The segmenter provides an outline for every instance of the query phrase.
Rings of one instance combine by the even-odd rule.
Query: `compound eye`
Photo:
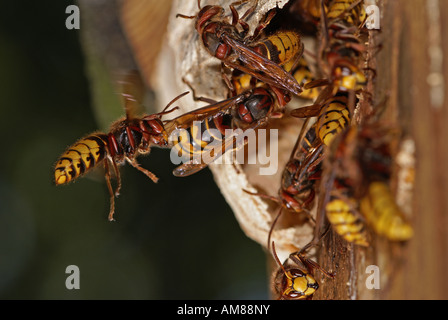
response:
[[[274,104],[274,102],[271,96],[267,91],[263,89],[264,90],[258,90],[254,91],[253,95],[248,98],[244,103],[244,105],[247,110],[251,115],[251,122],[260,120],[264,118],[269,112]]]
[[[217,48],[214,55],[215,55],[215,57],[221,60],[225,59],[226,58],[230,55],[231,51],[231,47],[229,45],[222,43],[220,43]]]
[[[239,117],[245,122],[248,123],[252,123],[254,120],[251,113],[246,105],[247,101],[246,103],[242,104],[239,105],[238,110]]]

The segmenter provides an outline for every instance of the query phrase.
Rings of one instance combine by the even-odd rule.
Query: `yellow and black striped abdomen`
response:
[[[293,72],[294,77],[300,85],[304,85],[315,80],[314,76],[309,67],[307,62],[304,57],[301,57],[298,65]],[[304,89],[300,96],[302,98],[307,99],[314,100],[318,97],[319,93],[319,89],[316,87],[308,89]],[[285,70],[290,71],[286,69],[289,68],[289,64],[284,66]]]
[[[357,245],[366,246],[368,245],[367,236],[363,221],[359,218],[350,206],[346,202],[338,198],[334,198],[328,202],[326,206],[326,213],[327,217],[336,233],[337,233],[348,242],[353,243]]]
[[[281,31],[274,34],[259,42],[255,45],[255,49],[261,54],[266,57],[270,60],[282,66],[291,61],[294,61],[297,57],[303,53],[303,45],[299,34],[293,31]],[[286,71],[291,71],[290,69],[288,70],[285,68]]]
[[[366,17],[366,13],[363,6],[362,1],[350,10],[350,13],[348,10],[354,5],[357,0],[333,0],[330,4],[329,9],[327,13],[327,18],[331,20],[337,18],[345,13],[341,18],[343,20],[350,24],[358,24],[363,22]]]
[[[174,147],[177,151],[179,156],[187,159],[191,158],[194,154],[198,154],[202,153],[204,148],[208,143],[204,141],[197,137],[199,131],[196,124],[184,130],[180,131],[176,141],[174,143]],[[205,121],[210,121],[206,119]]]
[[[309,19],[318,21],[321,17],[321,1],[319,0],[302,0],[298,3],[299,10],[300,8],[300,13]],[[327,6],[324,1],[324,8],[325,14],[327,11]],[[294,6],[297,6],[297,4],[294,4]]]
[[[373,182],[370,183],[367,195],[361,200],[360,209],[366,220],[371,226],[377,234],[382,235],[393,241],[405,241],[410,239],[413,235],[413,229],[396,203],[391,191],[387,184],[382,182]]]
[[[317,124],[317,129],[318,135],[321,140],[325,145],[329,146],[329,145],[338,133],[345,129],[349,125],[350,121],[350,112],[348,108],[348,100],[346,95],[336,95],[323,106],[321,111],[318,117]]]
[[[75,144],[68,148],[65,153],[61,155],[55,166],[55,184],[58,185],[67,183],[83,174],[103,160],[107,152],[107,135],[98,133],[100,134],[92,134],[79,140]]]
[[[174,143],[174,147],[177,151],[179,156],[190,159],[196,154],[197,155],[201,154],[207,151],[208,152],[222,142],[225,137],[225,130],[231,128],[232,116],[229,114],[223,114],[216,117],[210,117],[201,121],[195,121],[191,126],[186,129],[181,131],[177,139]],[[209,145],[213,142],[213,147]]]

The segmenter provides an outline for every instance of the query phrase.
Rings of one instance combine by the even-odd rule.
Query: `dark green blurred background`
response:
[[[209,169],[182,180],[171,175],[172,166],[167,150],[153,149],[151,156],[138,158],[141,164],[159,176],[160,182],[156,185],[140,172],[128,166],[122,168],[122,192],[116,203],[116,223],[108,223],[109,197],[104,180],[100,173],[88,175],[67,186],[55,187],[52,183],[52,167],[65,148],[84,135],[96,130],[100,127],[94,120],[84,58],[79,40],[79,31],[65,29],[65,8],[74,1],[3,1],[0,13],[0,74],[2,151],[0,173],[0,298],[7,299],[268,299],[268,288],[264,253],[260,246],[244,235],[214,181]],[[79,290],[68,290],[65,286],[67,265],[78,265],[81,274]]]

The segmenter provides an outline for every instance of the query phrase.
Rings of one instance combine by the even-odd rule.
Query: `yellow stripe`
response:
[[[322,107],[323,113],[319,115],[317,123],[318,132],[319,138],[323,141],[325,145],[329,146],[332,141],[339,132],[346,128],[350,121],[348,107],[338,102],[333,102],[328,105],[328,107]]]
[[[367,240],[367,236],[365,232],[363,223],[357,218],[355,213],[351,209],[349,205],[344,201],[340,199],[336,198],[327,203],[326,208],[326,214],[328,219],[332,225],[334,230],[338,234],[347,241],[358,245],[367,246],[368,244]]]
[[[193,124],[191,127],[191,139],[195,140],[194,141],[201,149],[205,147],[208,143],[203,140],[202,141],[201,131],[202,121],[198,124]],[[208,121],[206,118],[205,121]]]
[[[348,10],[356,0],[341,0],[337,1],[333,1],[330,5],[329,11],[327,15],[328,19],[332,19],[336,18]],[[355,20],[358,23],[363,22],[366,16],[366,13],[363,6],[361,1],[358,5],[353,8],[350,13],[347,13],[343,18],[347,23],[353,24]]]
[[[252,76],[248,74],[242,74],[242,75],[235,77],[233,77],[233,83],[236,94],[240,94],[250,89],[251,89],[251,84]]]
[[[94,134],[81,139],[72,146],[68,148],[68,150],[62,154],[55,167],[55,183],[58,185],[67,183],[76,178],[87,171],[100,161],[101,161],[106,151],[105,146],[107,145],[104,137]],[[95,139],[102,141],[104,145],[100,145]],[[84,166],[84,172],[81,171]]]
[[[378,234],[383,235],[394,241],[404,241],[410,239],[413,235],[413,228],[406,220],[404,215],[396,203],[389,187],[384,182],[372,182],[369,186],[368,194],[362,199],[360,204],[361,210],[367,221]]]
[[[293,31],[281,31],[267,37],[268,39],[259,44],[261,44],[265,46],[268,53],[268,59],[273,61],[276,60],[272,57],[272,53],[268,49],[270,46],[266,43],[270,42],[271,45],[276,48],[276,52],[274,52],[278,54],[279,65],[283,66],[288,64],[289,69],[284,67],[285,71],[290,71],[292,64],[287,63],[293,63],[295,59],[300,52],[301,46],[301,42],[300,35]]]

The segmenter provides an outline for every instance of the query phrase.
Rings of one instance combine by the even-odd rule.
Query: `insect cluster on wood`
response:
[[[157,182],[155,175],[135,162],[138,155],[149,152],[151,147],[171,148],[171,154],[182,160],[172,173],[180,178],[210,167],[217,183],[245,233],[266,248],[276,265],[272,278],[273,297],[279,299],[311,299],[318,290],[320,277],[326,286],[331,286],[342,274],[338,263],[321,263],[323,251],[319,248],[329,246],[335,238],[347,251],[357,247],[368,251],[378,236],[393,242],[404,243],[414,235],[408,216],[396,199],[392,183],[395,173],[397,149],[403,139],[399,128],[385,120],[383,115],[388,106],[387,97],[380,96],[374,91],[377,74],[374,64],[375,54],[381,47],[372,43],[378,32],[372,28],[371,7],[379,5],[374,1],[344,0],[297,0],[293,1],[244,0],[235,2],[221,1],[175,1],[167,32],[167,40],[163,48],[155,83],[160,100],[171,101],[159,114],[137,115],[132,111],[136,100],[126,83],[124,94],[126,117],[113,124],[109,133],[94,133],[78,141],[63,154],[55,168],[55,184],[65,184],[99,164],[105,165],[111,203],[109,219],[113,220],[115,199],[121,187],[118,165],[127,162]],[[260,174],[267,164],[247,164],[249,157],[276,149],[275,170],[269,174]],[[112,171],[119,181],[116,190],[111,185]],[[251,133],[258,138],[256,148],[251,148]],[[234,162],[242,150],[246,153],[242,161]],[[408,181],[408,192],[412,192],[412,181]],[[175,102],[180,106],[168,109]],[[264,137],[266,144],[259,144]],[[217,164],[218,159],[226,164]]]

